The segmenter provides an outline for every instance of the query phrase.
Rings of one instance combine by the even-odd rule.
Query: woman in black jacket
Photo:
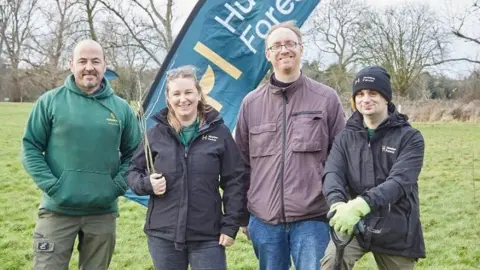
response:
[[[153,116],[156,123],[147,133],[153,164],[151,167],[142,145],[133,159],[127,178],[128,185],[136,195],[150,195],[144,231],[147,235],[149,250],[156,269],[187,269],[189,264],[194,269],[226,269],[226,257],[224,248],[232,245],[238,231],[243,212],[245,189],[243,179],[244,167],[230,131],[224,124],[223,120],[215,109],[207,105],[193,67],[185,66],[167,72],[166,89],[167,107]],[[223,196],[220,195],[219,188],[223,189]]]

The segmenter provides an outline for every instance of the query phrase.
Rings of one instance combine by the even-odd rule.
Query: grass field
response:
[[[416,269],[427,269],[438,270],[443,269],[456,270],[480,269],[480,125],[464,124],[415,124],[422,132],[427,143],[425,163],[420,182],[421,215],[426,241],[427,259],[419,261]],[[21,138],[31,104],[14,104],[0,103],[0,180],[0,269],[32,269],[32,238],[40,196],[40,192],[25,172],[20,162],[20,152]],[[112,264],[110,269],[153,269],[146,244],[146,239],[142,230],[146,208],[121,197],[117,232],[118,236],[117,245]],[[234,246],[228,249],[228,269],[257,269],[254,255],[249,242],[240,232]],[[372,255],[366,255],[354,269],[376,269]],[[72,270],[77,268],[77,252],[72,257]]]

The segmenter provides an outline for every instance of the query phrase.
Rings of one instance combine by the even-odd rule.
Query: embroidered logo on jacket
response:
[[[110,113],[110,116],[106,118],[107,122],[110,124],[115,125],[119,125],[119,121],[118,121],[113,113]]]
[[[396,148],[390,147],[383,145],[382,148],[382,152],[386,152],[389,153],[394,154],[396,150]]]
[[[203,135],[202,138],[202,140],[208,140],[216,142],[218,138],[217,136],[209,135]]]

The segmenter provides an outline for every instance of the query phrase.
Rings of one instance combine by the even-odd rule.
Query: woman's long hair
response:
[[[199,126],[203,125],[205,121],[205,117],[206,113],[213,109],[211,106],[207,104],[206,99],[196,75],[196,67],[188,65],[186,66],[182,66],[168,71],[166,81],[166,100],[168,111],[167,119],[169,124],[173,127],[177,134],[179,133],[182,127],[180,122],[176,116],[175,113],[168,100],[169,90],[169,83],[174,80],[180,78],[191,78],[195,82],[195,86],[198,91],[200,98],[197,108],[197,112],[199,119]]]

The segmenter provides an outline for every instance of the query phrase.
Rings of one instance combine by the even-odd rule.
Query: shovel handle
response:
[[[330,228],[330,235],[332,240],[337,248],[338,249],[342,249],[346,247],[353,239],[355,235],[356,234],[360,232],[363,233],[364,229],[363,228],[363,222],[361,219],[355,226],[354,231],[347,239],[343,241],[340,239],[332,226]],[[335,215],[336,211],[335,209],[334,211],[330,212],[327,214],[327,218],[330,219]]]

